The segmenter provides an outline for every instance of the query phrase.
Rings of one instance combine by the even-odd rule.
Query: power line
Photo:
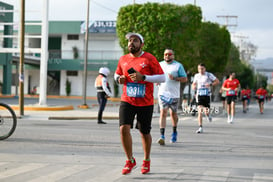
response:
[[[217,18],[224,18],[226,20],[224,25],[227,27],[237,27],[237,20],[238,16],[231,15],[233,16],[229,15],[218,15]],[[232,24],[232,22],[231,24],[229,20],[232,19],[234,20],[235,18],[236,22]]]
[[[117,13],[117,11],[116,11],[101,4],[93,0],[91,0],[93,3],[102,8],[112,12],[115,13]]]

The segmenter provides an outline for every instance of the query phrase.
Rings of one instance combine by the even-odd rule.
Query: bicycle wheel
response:
[[[0,103],[0,140],[3,140],[7,138],[12,135],[16,128],[17,122],[17,118],[15,113],[11,107],[6,104],[2,103]]]

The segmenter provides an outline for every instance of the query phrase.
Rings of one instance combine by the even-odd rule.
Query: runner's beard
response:
[[[165,61],[168,62],[168,63],[172,61],[172,59],[169,59]]]
[[[135,46],[131,46],[133,47],[129,47],[129,52],[133,54],[137,53],[138,51],[139,53],[140,47],[136,48]]]

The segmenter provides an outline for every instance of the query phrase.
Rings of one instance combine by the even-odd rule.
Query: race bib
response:
[[[201,96],[208,96],[209,95],[209,91],[208,88],[202,88],[198,89],[198,95]]]
[[[235,95],[235,90],[229,90],[228,93],[230,95]]]
[[[244,94],[243,98],[247,98],[246,94],[245,96]]]
[[[173,98],[162,96],[164,95],[160,95],[160,99],[164,102],[168,104],[171,104],[173,102]]]
[[[259,96],[260,99],[264,99],[264,96],[260,95],[262,96]]]
[[[142,98],[145,96],[145,84],[135,83],[127,83],[127,96],[131,97]]]

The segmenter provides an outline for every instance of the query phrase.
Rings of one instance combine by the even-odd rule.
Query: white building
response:
[[[48,48],[49,52],[48,67],[47,95],[66,95],[66,80],[68,79],[71,83],[71,91],[70,95],[74,95],[81,96],[83,92],[83,83],[84,77],[83,72],[84,68],[85,46],[85,34],[82,30],[83,25],[82,21],[49,21],[49,33]],[[105,66],[111,70],[109,81],[113,90],[113,75],[117,65],[119,57],[124,53],[119,45],[119,41],[116,34],[116,21],[94,21],[89,28],[89,32],[87,74],[87,96],[96,96],[96,91],[94,88],[94,81],[100,67]],[[30,94],[33,88],[36,87],[39,94],[40,70],[40,54],[25,54],[24,90],[24,94]],[[25,38],[25,48],[40,48],[41,44],[41,38]],[[25,29],[26,37],[29,35],[41,35],[41,26],[33,25],[28,25]],[[17,79],[13,79],[12,84],[12,94],[18,94],[18,83]],[[13,54],[13,61],[14,65],[18,64],[19,58],[17,54]],[[13,76],[14,78],[18,78],[18,70],[15,66],[12,70]],[[17,47],[18,40],[13,38],[13,47]],[[4,77],[0,77],[0,81],[2,81]],[[18,34],[15,30],[13,34]],[[0,38],[0,46],[2,44]],[[0,30],[0,35],[3,34]]]

